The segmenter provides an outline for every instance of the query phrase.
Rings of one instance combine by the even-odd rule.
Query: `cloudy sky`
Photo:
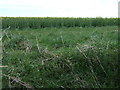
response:
[[[4,16],[19,17],[19,16],[22,17],[118,17],[118,4],[119,0],[0,0],[0,16]]]

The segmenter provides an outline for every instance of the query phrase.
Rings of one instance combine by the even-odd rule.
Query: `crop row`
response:
[[[99,26],[97,27],[104,26],[117,26],[118,24],[118,19],[116,18],[99,18],[101,17],[97,18],[64,18],[48,17],[43,17],[45,18],[39,17],[2,17],[2,28],[5,29],[3,28],[8,28],[10,26],[11,29],[15,29],[18,28],[16,29],[31,28],[38,28],[53,27],[91,27],[91,26],[95,27]]]

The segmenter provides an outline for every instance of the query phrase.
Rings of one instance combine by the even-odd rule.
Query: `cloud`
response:
[[[2,2],[0,4],[0,11],[2,11],[1,15],[4,16],[24,16],[22,15],[31,16],[54,16],[71,17],[94,17],[98,16],[105,17],[117,17],[117,13],[118,9],[117,4],[118,4],[118,0],[86,0],[2,0]]]

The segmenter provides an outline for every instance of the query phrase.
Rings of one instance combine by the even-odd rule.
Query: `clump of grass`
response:
[[[4,48],[5,47],[6,49],[19,50],[30,51],[30,50],[32,47],[31,43],[28,41],[28,39],[21,35],[18,35],[13,37],[9,40],[11,41],[5,42]]]

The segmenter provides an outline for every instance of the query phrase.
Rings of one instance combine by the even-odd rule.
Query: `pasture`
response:
[[[5,35],[2,39],[3,47],[3,54],[2,65],[7,67],[2,68],[3,76],[3,88],[15,88],[13,87],[22,88],[29,88],[33,89],[38,88],[115,88],[119,87],[117,79],[118,79],[118,63],[117,65],[118,59],[118,34],[117,19],[112,19],[108,20],[113,24],[108,23],[107,25],[107,20],[101,21],[97,19],[99,23],[89,23],[81,24],[75,19],[77,23],[69,23],[70,24],[63,23],[57,23],[53,24],[52,20],[55,19],[50,19],[51,24],[38,24],[25,23],[27,24],[25,27],[24,19],[21,19],[21,25],[17,25],[19,20],[16,19],[16,23],[8,18],[8,23],[5,17],[6,22],[3,22],[3,29],[7,28],[10,23],[11,28],[7,31]],[[92,22],[92,19],[82,19],[84,20],[88,20]],[[58,22],[62,21],[60,18]],[[69,20],[65,19],[67,23]],[[69,19],[73,22],[75,20]],[[113,20],[115,23],[111,22]],[[38,21],[33,21],[35,23]],[[47,21],[43,21],[47,23]]]

